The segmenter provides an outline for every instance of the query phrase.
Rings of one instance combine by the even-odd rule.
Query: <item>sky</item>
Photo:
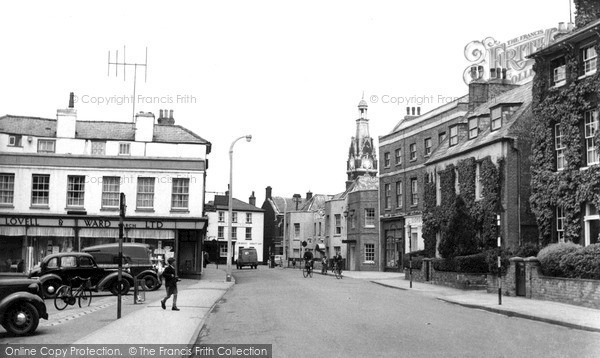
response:
[[[245,202],[254,190],[259,208],[264,200],[266,186],[272,186],[273,195],[291,197],[294,193],[335,194],[345,190],[346,166],[351,137],[355,135],[358,104],[363,95],[367,102],[370,133],[377,146],[379,137],[388,134],[406,113],[406,107],[421,105],[422,114],[469,92],[461,76],[469,64],[463,52],[467,43],[491,36],[501,43],[535,30],[551,28],[569,20],[569,0],[505,0],[500,3],[465,0],[447,1],[306,1],[138,1],[124,2],[36,1],[0,3],[0,46],[0,114],[56,118],[56,109],[68,107],[69,92],[75,92],[78,120],[132,121],[133,110],[134,68],[108,70],[109,50],[114,62],[118,49],[121,62],[124,48],[127,63],[147,63],[147,68],[137,67],[135,111],[153,112],[158,117],[159,109],[173,109],[175,122],[212,143],[207,174],[207,197],[226,191],[229,180],[229,147],[236,138],[252,134],[252,141],[239,140],[233,148],[233,196]]]

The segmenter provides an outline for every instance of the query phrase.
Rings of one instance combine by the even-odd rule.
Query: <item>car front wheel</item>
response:
[[[153,291],[158,289],[159,287],[159,282],[157,278],[151,275],[147,275],[143,277],[143,279],[144,285],[146,290]]]
[[[9,332],[16,335],[29,335],[35,331],[39,323],[39,314],[36,308],[32,304],[23,301],[15,304],[10,307],[5,314],[2,326]]]
[[[43,294],[45,298],[54,298],[58,289],[61,286],[61,282],[57,280],[48,280],[42,284]]]

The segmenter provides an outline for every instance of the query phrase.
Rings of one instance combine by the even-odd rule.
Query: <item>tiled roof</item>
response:
[[[76,133],[75,137],[81,139],[123,140],[132,141],[135,139],[135,132],[133,123],[123,122],[101,121],[82,121],[78,120],[76,123]],[[0,132],[5,133],[36,136],[43,137],[56,137],[56,129],[57,121],[54,119],[47,119],[35,117],[26,117],[20,116],[6,115],[0,118]],[[162,125],[154,124],[153,142],[176,143],[209,144],[209,142],[184,127],[177,125]]]
[[[468,118],[479,116],[490,115],[490,108],[500,104],[507,104],[522,103],[520,107],[512,114],[506,123],[502,123],[502,127],[492,132],[489,126],[481,131],[476,138],[469,140],[465,138],[456,145],[449,147],[448,143],[449,137],[446,138],[433,152],[425,165],[464,153],[470,150],[498,140],[514,136],[513,125],[521,119],[531,115],[532,87],[532,82],[523,85],[499,95],[487,102],[479,106],[472,111],[468,113],[461,119],[460,123],[467,123]]]
[[[590,33],[594,32],[593,28],[600,26],[600,19],[597,19],[580,28],[573,31],[559,38],[555,41],[547,46],[527,56],[529,58],[533,58],[545,55],[554,52],[561,44],[568,43],[574,41],[576,42],[588,37]]]
[[[269,200],[274,210],[276,215],[282,215],[286,211],[295,211],[296,205],[293,198],[273,197]],[[305,200],[301,198],[301,200],[298,205],[299,210],[301,208]]]
[[[425,121],[455,108],[460,104],[464,104],[468,103],[468,94],[461,97],[457,98],[450,102],[436,108],[419,116],[403,119],[399,121],[388,135],[394,133]]]
[[[232,197],[232,209],[235,211],[247,211],[262,212],[265,210],[252,205],[251,205],[240,200]],[[225,195],[215,195],[214,201],[208,203],[216,210],[229,210],[229,202],[228,204],[229,197]]]
[[[315,194],[299,208],[299,210],[304,211],[315,211],[320,209],[324,209],[324,205],[326,201],[330,200],[333,196],[332,195],[316,194]]]

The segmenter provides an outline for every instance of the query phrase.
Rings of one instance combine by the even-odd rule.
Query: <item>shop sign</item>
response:
[[[481,77],[473,78],[471,70],[472,66],[483,66],[484,70],[483,79],[490,79],[490,68],[501,68],[507,70],[506,79],[515,84],[522,84],[531,81],[534,74],[533,69],[534,60],[525,58],[529,55],[549,45],[554,39],[558,31],[557,28],[549,28],[536,31],[516,37],[506,42],[501,43],[492,37],[488,37],[480,41],[476,40],[469,43],[465,46],[464,51],[465,58],[470,62],[469,66],[463,71],[463,79],[466,84]]]
[[[77,220],[77,225],[75,219],[52,218],[24,216],[15,216],[13,217],[3,217],[0,221],[0,226],[59,227],[73,227],[96,228],[118,228],[119,224],[119,219],[93,218],[85,218]],[[128,229],[202,229],[204,222],[181,222],[171,221],[153,220],[127,221],[124,221],[124,227]]]
[[[0,220],[0,226],[23,226],[56,227],[75,227],[75,219],[64,219],[44,218],[32,217],[26,216],[28,217],[5,217]]]

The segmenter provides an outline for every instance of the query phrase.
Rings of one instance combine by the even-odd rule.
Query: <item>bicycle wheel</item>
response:
[[[68,302],[71,296],[71,290],[70,286],[64,285],[62,285],[56,292],[56,294],[54,300],[54,304],[57,310],[62,310],[66,308],[68,304]]]
[[[81,292],[80,290],[78,296],[78,303],[79,307],[85,307],[90,305],[91,303],[92,297],[91,292],[81,288]]]
[[[303,276],[305,279],[308,275],[308,271],[306,267],[304,267],[303,270]]]
[[[312,279],[313,276],[313,269],[311,266],[309,269],[309,274]]]

